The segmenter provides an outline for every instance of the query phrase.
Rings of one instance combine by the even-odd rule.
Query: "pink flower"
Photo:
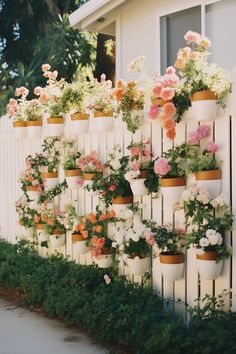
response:
[[[196,33],[198,32],[189,31],[185,34],[184,39],[189,43],[194,43],[198,42],[200,38],[200,34]]]
[[[109,186],[108,189],[108,190],[113,192],[114,191],[116,190],[117,186],[114,184],[113,184]]]
[[[165,87],[172,87],[176,85],[179,81],[179,77],[175,74],[166,74],[162,76],[162,86]]]
[[[176,71],[174,67],[173,66],[169,66],[166,70],[166,74],[170,75],[171,74],[175,74],[175,70]]]
[[[159,158],[155,161],[154,166],[154,171],[157,175],[164,176],[169,172],[171,171],[171,167],[168,163],[168,160],[165,158]]]
[[[111,281],[110,277],[106,274],[104,276],[104,280],[107,286],[108,285],[112,282]]]
[[[152,153],[150,148],[144,148],[142,153],[144,153],[142,154],[146,157],[152,157]]]
[[[199,139],[201,139],[209,136],[211,128],[210,125],[201,125],[197,130],[197,131],[199,135]]]
[[[191,132],[188,137],[188,143],[191,144],[196,144],[198,143],[200,139],[198,131],[197,130],[192,132]]]
[[[148,117],[153,120],[157,119],[160,115],[162,111],[162,107],[157,106],[159,105],[153,104],[150,107],[150,108],[148,112]]]
[[[49,77],[50,80],[55,80],[56,79],[58,75],[58,71],[54,70],[56,71],[50,72]]]
[[[51,68],[52,67],[48,64],[43,64],[41,68],[43,72],[49,71]]]
[[[149,230],[146,234],[146,241],[149,245],[153,246],[155,242],[154,233],[153,233],[150,231]]]
[[[39,86],[38,86],[34,88],[34,93],[36,96],[40,96],[42,94],[43,90],[43,88]]]
[[[131,147],[130,152],[131,150],[131,154],[134,158],[134,156],[138,156],[140,154],[140,150],[139,147],[133,146],[135,147]]]
[[[43,92],[40,96],[39,99],[40,103],[45,104],[48,102],[48,95],[47,94]]]
[[[160,97],[165,101],[169,101],[173,98],[175,94],[175,90],[171,88],[163,88],[161,92]]]
[[[161,84],[159,83],[157,84],[153,87],[153,94],[158,98],[159,98],[162,90]]]
[[[83,178],[80,178],[77,180],[77,184],[80,186],[78,187],[82,187],[84,183],[84,182]]]
[[[17,108],[18,104],[18,103],[15,99],[11,98],[10,99],[8,105],[13,108]]]
[[[138,171],[140,169],[141,165],[140,161],[135,161],[131,163],[131,169],[134,171]]]
[[[166,117],[171,117],[176,114],[176,109],[175,105],[171,102],[167,102],[163,107],[163,115]]]
[[[45,71],[43,75],[44,77],[48,79],[51,73],[50,71]]]
[[[214,154],[218,151],[219,147],[218,146],[215,142],[211,141],[213,142],[210,142],[206,145],[205,150]]]
[[[29,92],[29,91],[26,87],[22,86],[20,88],[16,88],[15,92],[15,96],[19,96],[23,95],[27,96]]]

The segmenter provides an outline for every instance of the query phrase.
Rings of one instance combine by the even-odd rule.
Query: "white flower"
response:
[[[117,159],[110,161],[110,164],[114,170],[117,170],[121,168],[121,165],[119,160]]]
[[[117,243],[113,241],[112,244],[112,248],[116,248],[117,247]]]
[[[205,204],[209,203],[210,197],[209,193],[206,190],[202,189],[199,192],[199,193],[196,199],[201,202],[205,205]]]
[[[220,195],[211,201],[211,205],[215,208],[223,207],[228,204],[227,203],[225,196],[222,194]]]
[[[215,245],[223,243],[222,242],[222,238],[221,234],[215,231],[216,230],[209,229],[208,231],[207,229],[206,235],[211,245]],[[220,242],[222,243],[219,243]]]
[[[199,242],[199,243],[201,247],[205,247],[209,246],[209,242],[208,238],[201,238]]]
[[[133,211],[127,208],[124,210],[124,218],[127,219],[134,217],[133,216]]]

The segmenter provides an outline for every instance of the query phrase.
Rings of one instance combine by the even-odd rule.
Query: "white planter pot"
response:
[[[30,138],[41,138],[42,134],[42,126],[28,126],[26,127],[27,133],[27,137]]]
[[[199,186],[206,189],[209,193],[212,199],[216,198],[220,194],[221,190],[221,186],[222,182],[221,177],[221,171],[219,170],[212,170],[208,171],[200,171],[195,174],[196,181]]]
[[[116,217],[122,216],[122,215],[127,208],[131,206],[132,206],[133,200],[133,196],[128,196],[130,197],[123,197],[113,198],[112,201],[112,208],[115,212],[116,213]]]
[[[92,191],[94,190],[89,191],[86,189],[85,188],[88,184],[89,187],[91,187],[93,183],[93,181],[89,180],[84,180],[84,184],[83,184],[85,190],[87,194],[87,195],[92,196],[97,196],[99,195],[99,191]]]
[[[22,235],[25,239],[29,239],[33,238],[34,234],[34,227],[27,228],[23,226],[22,227]]]
[[[160,254],[160,266],[161,270],[164,280],[170,282],[174,282],[182,278],[183,273],[184,269],[184,256],[183,254],[179,255],[175,255],[171,256],[171,255]]]
[[[70,122],[70,126],[71,134],[83,134],[87,133],[89,124],[88,121],[89,120],[74,120]]]
[[[98,257],[93,257],[93,259],[94,263],[98,265],[99,268],[108,268],[112,266],[112,264],[113,260],[112,255],[108,254],[109,255],[100,255],[98,259]]]
[[[37,239],[39,243],[43,242],[47,242],[49,239],[48,240],[48,235],[46,235],[44,230],[36,230],[37,235]]]
[[[55,187],[59,182],[59,178],[57,177],[43,177],[43,182],[45,189],[45,191],[49,190]]]
[[[88,252],[89,249],[88,248],[86,245],[86,241],[79,241],[74,244],[75,249],[75,253],[76,251],[80,256],[80,254],[84,254]]]
[[[144,258],[134,257],[136,258],[129,258],[127,259],[127,263],[129,270],[130,274],[135,275],[141,275],[145,274],[148,270],[149,266],[149,259],[148,257]]]
[[[73,176],[69,177],[65,177],[68,187],[68,188],[73,190],[74,189],[78,189],[79,187],[78,183],[77,183],[80,177],[78,176]]]
[[[217,101],[213,92],[209,91],[200,91],[202,92],[197,92],[192,95],[191,98],[191,103],[194,113],[195,116],[198,121],[211,121],[216,119],[217,113],[218,108]]]
[[[185,186],[180,186],[176,187],[161,187],[161,191],[163,196],[164,202],[164,206],[171,206],[173,207],[181,198],[182,194],[185,189]]]
[[[40,196],[40,192],[36,191],[28,191],[26,192],[30,200],[31,201],[37,203]]]
[[[56,234],[52,234],[49,236],[49,240],[52,247],[60,247],[64,246],[65,242],[65,234],[58,234],[54,233]]]
[[[64,125],[64,118],[47,118],[48,125],[47,126],[47,134],[48,136],[52,136],[61,137],[63,135]]]
[[[113,129],[114,121],[114,119],[111,112],[110,114],[108,113],[106,114],[99,112],[94,111],[94,117],[91,117],[89,120],[89,129],[90,131],[99,132],[104,132],[109,131]]]
[[[14,134],[17,139],[21,139],[26,138],[27,134],[26,127],[24,126],[22,127],[14,127]]]
[[[209,251],[202,253],[204,254],[199,254],[198,250],[196,250],[197,264],[198,270],[201,280],[213,280],[219,277],[222,271],[223,265],[223,260],[216,261],[217,257],[217,253],[214,251]]]
[[[146,179],[135,179],[131,181],[130,185],[132,192],[134,196],[143,196],[148,194],[148,191],[144,184],[145,180]]]

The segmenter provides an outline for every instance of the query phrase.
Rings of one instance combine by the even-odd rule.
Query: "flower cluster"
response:
[[[103,74],[101,75],[101,79],[100,83],[97,79],[94,79],[91,83],[90,82],[91,86],[89,93],[88,102],[88,109],[98,111],[105,113],[109,113],[113,116],[113,94],[112,83],[110,80],[106,80],[106,76],[107,75]]]
[[[33,208],[31,206],[26,196],[23,196],[15,203],[16,211],[18,214],[21,225],[27,228],[33,227],[34,225],[34,216],[36,215],[37,211]]]
[[[80,158],[76,160],[76,165],[80,168],[82,172],[87,173],[102,173],[104,168],[104,167],[102,163],[98,157],[97,153],[94,151],[93,151],[88,155],[82,155]]]
[[[24,121],[26,120],[25,115],[26,117],[26,110],[28,102],[26,97],[28,96],[29,92],[30,91],[26,88],[22,86],[22,87],[16,89],[15,94],[16,97],[20,97],[17,99],[10,98],[7,107],[7,115],[8,113],[9,117],[12,117],[14,121]]]
[[[219,68],[215,63],[209,64],[207,61],[209,54],[207,50],[211,45],[210,40],[206,37],[195,32],[188,31],[185,36],[185,40],[192,46],[179,49],[175,66],[179,71],[181,78],[182,87],[186,95],[191,95],[196,92],[204,90],[209,90],[214,92],[218,100],[218,104],[224,108],[225,106],[225,98],[230,92],[231,84],[221,68]]]
[[[53,205],[46,202],[45,202],[37,206],[36,212],[37,210],[37,212],[34,216],[34,222],[37,224],[41,223],[45,225],[45,231],[48,235],[52,234],[53,229],[54,230],[61,231],[65,231],[65,227],[64,220],[62,213],[60,210],[55,210],[54,206]]]
[[[35,154],[35,156],[29,155],[26,159],[26,166],[25,170],[21,172],[20,177],[21,188],[25,194],[26,192],[27,194],[27,187],[36,187],[38,192],[42,193],[43,192],[43,188],[41,176],[39,167],[41,164],[43,159],[41,154]]]
[[[179,82],[179,77],[176,75],[174,67],[167,67],[165,75],[156,78],[154,84],[152,91],[152,95],[151,99],[152,103],[148,111],[148,115],[151,120],[155,120],[158,119],[163,127],[167,130],[166,135],[170,140],[174,139],[176,134],[175,132],[176,118],[175,120],[176,111],[176,107],[172,101],[177,92],[177,85]]]

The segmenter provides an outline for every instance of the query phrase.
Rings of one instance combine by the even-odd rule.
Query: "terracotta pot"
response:
[[[71,237],[72,235],[72,240],[73,244],[74,242],[78,242],[85,241],[85,240],[81,234],[77,233],[72,233]]]
[[[77,169],[73,170],[64,170],[65,177],[72,177],[79,176],[81,175],[81,171],[80,169]]]
[[[113,113],[112,111],[106,113],[98,111],[95,111],[93,116],[94,117],[89,120],[89,129],[90,131],[99,132],[106,132],[112,130],[114,122]]]
[[[39,223],[41,224],[36,224],[36,229],[39,230],[44,230],[46,225],[47,224],[43,224]]]
[[[48,125],[49,124],[64,124],[64,118],[59,117],[55,118],[57,117],[49,117],[51,118],[47,118]]]
[[[48,178],[57,178],[58,176],[58,172],[45,172],[41,173],[41,176],[43,179]]]
[[[26,137],[26,122],[24,121],[15,121],[14,123],[13,121],[14,133],[14,134],[17,139],[22,139]]]
[[[195,177],[198,185],[201,187],[205,188],[213,199],[217,197],[220,194],[222,181],[221,180],[221,171],[219,168],[219,170],[199,171],[195,173]]]
[[[206,251],[202,254],[196,254],[198,269],[199,274],[201,279],[204,280],[213,280],[219,277],[222,271],[223,265],[223,260],[221,260],[217,262],[217,252],[213,251]]]
[[[51,231],[53,232],[50,234],[55,235],[61,235],[65,234],[65,230],[59,230],[55,229]]]
[[[178,255],[173,255],[167,254],[163,252],[162,254],[161,252],[159,256],[160,260],[160,264],[161,270],[164,280],[170,282],[174,282],[182,278],[183,273],[184,269],[184,259],[185,257],[183,253],[177,254]]]
[[[89,115],[85,113],[73,113],[75,114],[71,114],[71,121],[82,121],[87,120],[89,119]]]
[[[38,186],[27,186],[26,189],[28,191],[38,191]]]
[[[112,204],[132,204],[133,202],[133,196],[128,196],[126,197],[120,197],[112,198]]]
[[[192,107],[194,111],[195,116],[198,121],[205,121],[214,120],[216,117],[218,108],[217,103],[217,98],[214,92],[206,90],[207,91],[202,91],[196,92],[191,96],[190,97]]]
[[[160,181],[161,191],[163,196],[164,202],[164,207],[167,205],[173,207],[177,201],[181,200],[182,192],[184,191],[185,187],[186,180],[185,177],[180,177],[176,178],[161,178]]]
[[[160,107],[165,105],[163,104],[165,104],[169,101],[166,101],[160,98],[156,98],[154,96],[151,100],[152,104],[155,104],[159,106]]]
[[[101,174],[99,173],[83,173],[83,176],[84,180],[89,181],[96,180],[100,178],[101,176]]]
[[[26,121],[26,126],[27,136],[30,138],[41,138],[42,132],[42,128],[43,122],[41,121]]]
[[[87,132],[88,130],[89,115],[87,114],[82,114],[76,113],[71,115],[70,129],[72,135],[77,134],[83,134]]]

